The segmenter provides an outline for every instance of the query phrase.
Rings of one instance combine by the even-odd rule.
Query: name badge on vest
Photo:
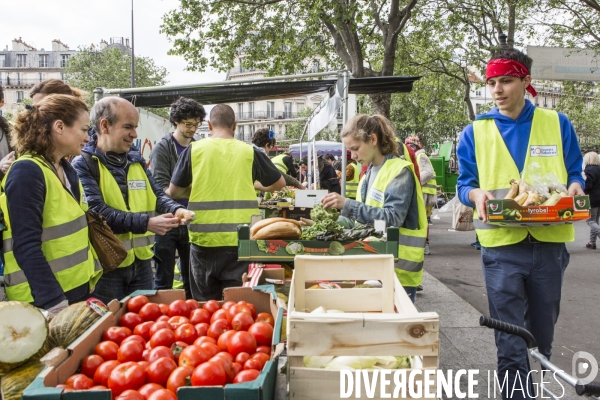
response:
[[[558,153],[557,146],[555,145],[537,146],[533,145],[531,146],[530,147],[530,157],[551,157],[558,156]]]
[[[84,193],[82,196],[82,204],[86,204],[87,205],[88,203],[87,198]]]
[[[379,203],[383,204],[384,200],[384,193],[376,189],[372,188],[371,188],[367,196],[368,199],[371,199]]]
[[[145,190],[147,189],[145,180],[130,180],[132,181],[128,181],[129,190]]]

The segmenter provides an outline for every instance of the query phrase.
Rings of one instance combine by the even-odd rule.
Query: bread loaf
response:
[[[295,224],[291,222],[283,221],[277,221],[279,222],[274,222],[263,227],[256,232],[252,238],[252,239],[256,240],[273,239],[299,239],[302,233],[300,228]]]
[[[250,234],[252,239],[255,239],[255,235],[258,231],[267,226],[273,223],[280,222],[286,222],[291,223],[297,226],[301,230],[302,225],[299,221],[283,218],[278,217],[276,218],[270,218],[264,219],[254,224],[250,229]]]

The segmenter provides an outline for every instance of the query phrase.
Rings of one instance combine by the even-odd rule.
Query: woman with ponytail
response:
[[[5,291],[9,300],[26,302],[55,314],[69,304],[86,299],[93,281],[100,275],[101,269],[95,264],[89,242],[87,222],[84,210],[87,206],[76,172],[66,160],[66,156],[79,155],[85,143],[89,141],[88,132],[90,121],[87,105],[78,98],[69,95],[50,95],[18,114],[12,137],[12,145],[19,156],[8,171],[4,184],[4,193],[0,198],[0,205],[4,213],[7,230],[2,232],[5,264]]]

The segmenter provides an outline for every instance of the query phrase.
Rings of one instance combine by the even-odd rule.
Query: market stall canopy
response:
[[[322,155],[331,154],[335,156],[342,156],[342,143],[337,142],[325,141],[316,141],[315,144],[318,155]],[[290,146],[289,150],[293,157],[299,157],[300,153],[300,144],[295,144]],[[303,151],[303,155],[305,156],[307,151],[307,147],[305,143]]]
[[[226,81],[221,84],[179,86],[173,87],[166,86],[150,88],[116,89],[105,89],[104,94],[117,94],[131,102],[137,107],[148,107],[152,108],[167,107],[180,97],[186,97],[194,99],[202,104],[212,104],[231,103],[303,96],[326,91],[333,92],[337,79],[325,79],[321,80],[303,80],[249,83],[236,85],[231,81]],[[387,76],[383,77],[363,78],[350,78],[349,93],[354,94],[405,93],[412,91],[413,83],[421,77],[394,76]]]

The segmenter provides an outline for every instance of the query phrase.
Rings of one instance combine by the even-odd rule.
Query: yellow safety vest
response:
[[[493,119],[486,119],[473,122],[475,149],[479,179],[479,188],[488,191],[498,199],[504,198],[510,189],[510,181],[513,179],[520,180],[520,173]],[[563,185],[567,185],[568,174],[564,162],[560,124],[558,115],[555,111],[535,108],[527,154],[523,170],[525,181],[530,183],[534,180],[528,175],[530,170],[529,166],[533,163],[539,164],[544,175],[548,173],[553,173]],[[502,227],[483,223],[478,219],[476,211],[473,220],[480,243],[485,247],[496,247],[518,243],[525,239],[529,233],[536,239],[543,242],[569,242],[574,240],[574,227],[570,224],[554,225],[535,227]],[[543,148],[547,150],[543,156],[536,156],[536,148]]]
[[[177,263],[175,263],[174,270],[173,290],[174,289],[182,289],[184,288],[183,279]]]
[[[421,190],[418,180],[414,171],[414,166],[410,160],[403,160],[399,158],[392,158],[386,160],[377,175],[367,194],[365,204],[371,206],[380,208],[384,208],[384,194],[387,187],[400,173],[404,168],[409,168],[412,173],[415,180],[416,199],[418,206],[418,214],[419,228],[415,230],[399,227],[398,265],[395,269],[396,274],[401,284],[407,287],[416,287],[422,283],[424,254],[428,226],[425,207]],[[359,189],[368,184],[365,173],[359,184]],[[357,201],[362,202],[362,195],[357,195]],[[362,190],[356,193],[361,194]]]
[[[143,167],[138,163],[132,163],[129,167],[127,173],[128,195],[128,204],[126,204],[120,188],[115,179],[103,163],[98,160],[98,164],[100,172],[100,179],[99,186],[105,202],[109,206],[120,211],[144,214],[148,214],[151,218],[156,216],[156,206],[157,200]],[[151,249],[154,244],[155,234],[149,231],[143,234],[123,233],[115,235],[121,240],[127,252],[127,256],[119,267],[126,267],[134,263],[136,257],[141,260],[147,260],[153,258],[153,253]]]
[[[360,179],[360,171],[357,167],[357,166],[351,163],[352,164],[348,164],[354,169],[353,179],[351,180],[347,180],[346,183],[346,197],[351,199],[355,199]]]
[[[65,293],[88,282],[91,289],[102,274],[102,266],[94,260],[92,247],[89,242],[87,221],[84,209],[88,207],[83,202],[83,188],[79,182],[80,198],[77,202],[69,192],[63,187],[62,183],[54,171],[50,169],[49,165],[40,159],[27,154],[21,156],[13,165],[20,162],[30,161],[38,165],[44,174],[46,193],[42,217],[42,251],[54,275]],[[3,192],[0,196],[0,205],[4,213],[6,230],[2,232],[5,267],[4,277],[6,294],[9,300],[31,303],[34,299],[26,276],[19,266],[13,252],[13,243],[7,196]],[[17,223],[27,223],[25,220]]]
[[[253,147],[237,140],[218,138],[209,138],[191,143],[192,186],[188,209],[195,211],[195,217],[188,228],[191,243],[205,247],[238,246],[237,227],[241,224],[250,224],[251,216],[259,214],[258,205],[253,185],[252,172],[254,157]]]
[[[423,194],[427,194],[436,195],[437,193],[437,185],[435,175],[433,178],[426,182],[426,184],[422,185],[422,190]],[[417,161],[419,164],[421,163],[420,158],[423,157],[427,158],[427,160],[430,164],[429,158],[428,160],[426,153],[422,152],[418,154],[417,155]]]
[[[284,174],[288,174],[288,168],[284,163],[283,159],[288,155],[285,154],[281,154],[272,158],[271,160],[278,170]]]

